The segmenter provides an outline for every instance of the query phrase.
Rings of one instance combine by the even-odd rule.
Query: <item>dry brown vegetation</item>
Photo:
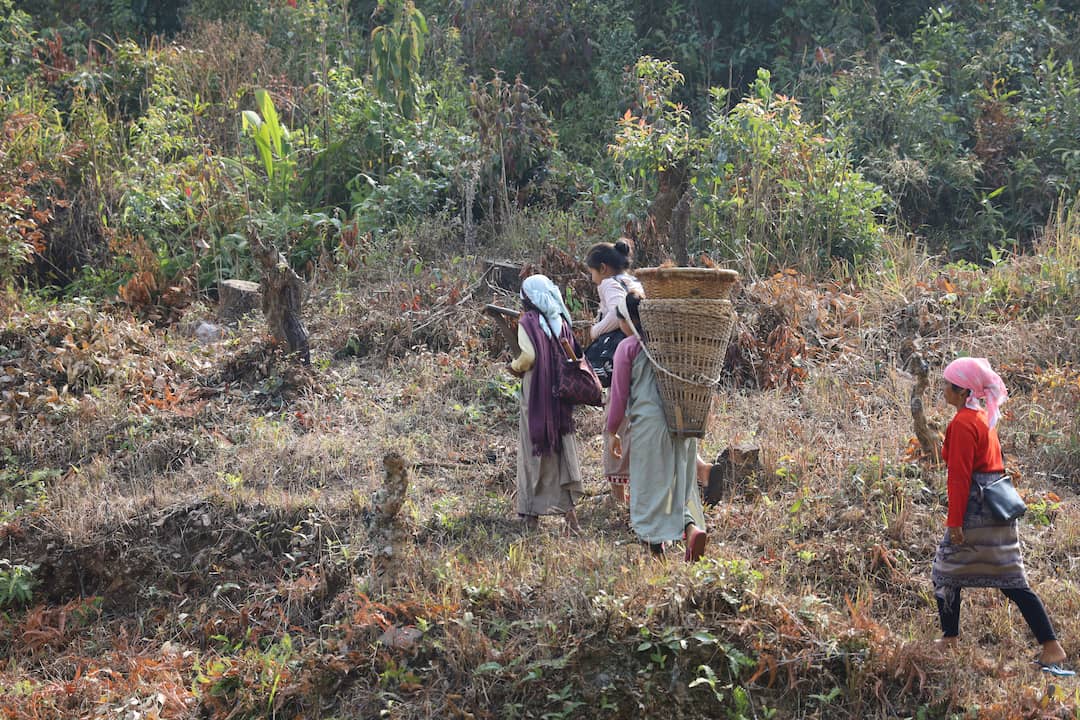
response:
[[[938,265],[912,248],[896,246],[877,270],[851,283],[820,283],[793,272],[748,283],[737,292],[741,324],[703,455],[744,439],[761,445],[764,474],[709,511],[711,542],[703,562],[651,561],[626,529],[625,514],[607,506],[599,471],[599,409],[577,411],[589,495],[580,510],[585,536],[566,540],[554,519],[525,536],[511,513],[518,412],[494,328],[479,310],[494,297],[472,261],[446,262],[440,271],[381,263],[319,280],[306,306],[313,362],[307,369],[269,344],[255,318],[215,345],[203,346],[187,330],[212,309],[196,304],[168,330],[135,321],[125,307],[47,306],[7,294],[0,305],[3,525],[0,711],[9,718],[660,717],[1077,717],[1078,685],[1043,678],[1029,663],[1035,648],[1018,613],[990,590],[965,594],[964,643],[955,655],[938,655],[929,566],[944,516],[942,471],[922,464],[912,438],[906,354],[916,347],[937,369],[956,353],[984,353],[1002,372],[1012,394],[1002,427],[1003,447],[1032,508],[1021,529],[1029,572],[1074,659],[1080,652],[1078,493],[1080,489],[1080,302],[1077,233],[1052,229],[1039,256],[1012,259],[989,269]],[[410,465],[409,542],[401,553],[398,586],[380,595],[368,587],[370,504],[387,451],[400,452]],[[944,403],[930,398],[931,417],[946,421]]]

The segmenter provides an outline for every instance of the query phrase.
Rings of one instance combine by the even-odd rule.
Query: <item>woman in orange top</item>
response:
[[[980,488],[1004,475],[1002,454],[995,426],[1000,415],[999,407],[1008,397],[1000,378],[984,358],[960,358],[944,370],[944,391],[946,402],[958,411],[946,429],[942,455],[948,467],[947,491],[948,498],[947,533],[939,545],[933,564],[932,575],[943,635],[942,643],[953,646],[959,637],[960,591],[962,587],[996,587],[1016,604],[1043,649],[1035,662],[1046,672],[1058,675],[1075,674],[1061,665],[1066,656],[1041,601],[1028,584],[1020,550],[1016,521],[1000,521],[990,515],[983,505]],[[981,408],[980,400],[986,400],[986,409]]]

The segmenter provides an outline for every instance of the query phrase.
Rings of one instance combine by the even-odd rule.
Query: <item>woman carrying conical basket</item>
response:
[[[634,450],[630,459],[630,504],[631,526],[654,554],[663,554],[666,544],[685,538],[685,559],[691,563],[703,556],[707,539],[704,514],[698,484],[697,443],[704,431],[712,395],[734,318],[727,300],[689,298],[644,300],[630,293],[620,304],[618,314],[627,336],[616,350],[607,424],[608,432],[616,433],[625,416],[630,418],[630,432]],[[716,271],[725,274],[725,295],[735,274],[730,271]],[[621,438],[616,437],[614,450],[621,452]],[[651,298],[656,290],[645,287]]]

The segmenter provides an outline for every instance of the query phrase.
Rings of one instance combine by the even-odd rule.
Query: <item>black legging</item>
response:
[[[1053,628],[1044,606],[1038,596],[1029,588],[1000,589],[1004,595],[1015,603],[1040,644],[1057,639]],[[943,637],[958,637],[960,616],[960,588],[945,588],[943,592],[945,597],[936,596]]]

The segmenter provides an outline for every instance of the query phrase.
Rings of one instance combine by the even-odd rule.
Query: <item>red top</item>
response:
[[[941,454],[948,467],[947,483],[948,505],[947,527],[962,527],[973,473],[978,472],[995,472],[1004,470],[1000,445],[996,430],[989,427],[986,412],[965,407],[958,410],[946,430]]]

